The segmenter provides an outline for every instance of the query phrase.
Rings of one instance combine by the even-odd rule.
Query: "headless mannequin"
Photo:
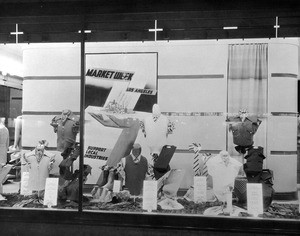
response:
[[[0,118],[0,164],[6,164],[7,162],[7,153],[9,145],[9,134],[8,129],[4,126],[5,118]]]
[[[21,163],[20,163],[22,144],[22,139],[21,141],[22,133],[22,116],[18,116],[15,120],[14,122],[15,122],[14,140],[14,144],[13,145],[9,147],[8,153],[11,153],[10,158],[10,163],[15,162],[15,167],[18,171],[18,169]]]
[[[213,180],[213,189],[215,194],[219,201],[225,202],[225,193],[233,190],[234,183],[235,179],[237,176],[242,165],[241,163],[233,158],[230,157],[227,151],[221,151],[218,155],[212,158],[207,162],[207,166],[209,175],[211,175]]]
[[[254,144],[253,139],[254,135],[258,129],[260,124],[261,124],[261,120],[258,119],[257,116],[250,116],[247,111],[247,110],[244,109],[239,111],[239,115],[236,117],[229,118],[228,121],[231,122],[229,126],[229,131],[232,131],[233,137],[233,143],[238,146],[234,148],[240,153],[245,154],[246,150]]]
[[[15,120],[15,129],[14,140],[13,149],[18,150],[20,150],[22,146],[21,138],[22,136],[22,116],[18,116]]]
[[[241,208],[232,205],[232,190],[233,192],[235,178],[237,177],[242,164],[238,161],[230,157],[227,151],[221,151],[219,154],[212,158],[207,162],[208,172],[212,177],[213,181],[213,189],[216,196],[219,201],[223,202],[223,205],[221,206],[210,207],[204,211],[204,215],[217,215],[224,214],[229,215],[237,215],[241,212],[245,212],[245,210]]]
[[[168,128],[169,121],[168,121],[167,117],[161,114],[158,104],[154,104],[152,110],[152,115],[145,118],[144,123],[144,135],[147,141],[150,151],[151,154],[154,154],[159,155],[161,151],[163,146],[167,144]]]
[[[148,169],[148,164],[147,159],[143,156],[141,154],[141,147],[138,143],[133,145],[132,153],[129,155],[123,158],[123,163],[125,174],[125,187],[129,190],[131,195],[140,195],[142,191],[143,185],[143,181],[145,180],[147,171]]]
[[[11,168],[11,166],[10,165],[6,165],[7,161],[7,153],[9,142],[9,134],[8,130],[5,126],[4,124],[5,122],[5,118],[0,118],[0,201],[1,200],[5,199],[1,194],[3,192],[2,183],[6,181],[7,177],[6,177]]]
[[[61,115],[55,116],[52,120],[50,125],[54,127],[54,132],[57,133],[57,150],[63,152],[67,150],[69,148],[74,148],[74,147],[76,140],[77,133],[79,132],[79,117],[74,114],[73,114],[71,110],[63,110]]]
[[[55,161],[55,154],[49,152],[44,149],[47,145],[47,144],[45,140],[41,140],[38,144],[34,150],[30,152],[24,154],[24,159],[27,163],[29,166],[29,189],[33,191],[38,191],[38,192],[45,189],[46,178],[50,177],[49,176],[50,170],[52,169],[54,161]]]
[[[167,117],[161,114],[158,104],[154,104],[152,108],[152,115],[145,118],[142,126],[142,130],[146,139],[151,154],[153,158],[153,171],[150,166],[149,173],[153,172],[154,178],[158,179],[168,172],[170,169],[169,163],[175,151],[176,147],[174,146],[167,146],[167,140],[168,134],[172,133],[174,128],[174,124],[169,121]],[[158,164],[159,160],[163,163],[163,167]]]

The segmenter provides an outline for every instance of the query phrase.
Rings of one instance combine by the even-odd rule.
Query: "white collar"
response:
[[[141,158],[141,154],[137,157],[135,157],[132,153],[131,155],[132,159],[134,162],[137,158],[138,162],[139,162]]]

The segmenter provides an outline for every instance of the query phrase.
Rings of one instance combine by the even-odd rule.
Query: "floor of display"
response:
[[[23,196],[18,194],[20,182],[16,182],[10,179],[6,184],[3,185],[3,196],[7,199],[0,202],[0,207],[29,208],[47,208],[43,204],[42,200],[36,196],[35,197],[29,196]],[[142,198],[130,198],[124,201],[113,201],[109,203],[93,203],[89,201],[83,201],[83,210],[109,211],[134,212],[145,212],[142,208]],[[299,206],[299,200],[287,201],[277,201],[273,200],[272,204],[264,214],[259,216],[261,218],[275,218],[296,219],[300,219]],[[181,210],[164,210],[159,207],[155,212],[159,213],[180,214],[193,214],[202,215],[205,210],[211,207],[223,205],[219,202],[195,203],[191,201],[188,201],[178,196],[177,202],[185,208]],[[58,205],[54,208],[65,209],[77,209],[78,205],[77,203],[70,201],[58,201]],[[91,199],[91,195],[88,193],[84,193],[85,200]],[[246,217],[251,216],[243,212],[238,215],[240,217]],[[243,208],[246,206],[233,202],[233,205]],[[300,186],[298,183],[298,193],[300,193]]]

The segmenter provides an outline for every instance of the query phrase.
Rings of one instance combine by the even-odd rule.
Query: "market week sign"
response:
[[[131,81],[134,74],[134,72],[130,72],[117,70],[104,69],[100,69],[93,68],[89,69],[88,69],[85,76],[93,77],[103,79],[109,79],[118,80]]]

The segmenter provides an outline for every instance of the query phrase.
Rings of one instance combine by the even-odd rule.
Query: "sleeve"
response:
[[[23,155],[23,159],[25,163],[24,164],[28,166],[29,169],[31,169],[31,163],[30,159],[28,155],[27,156],[25,152]]]
[[[216,173],[217,175],[216,170],[216,166],[214,160],[214,158],[217,158],[215,157],[213,157],[209,159],[206,164],[208,172],[209,175],[214,176]]]
[[[230,161],[233,162],[234,166],[233,170],[234,168],[234,176],[237,176],[240,170],[243,165],[243,164],[231,157],[230,156]]]
[[[175,123],[170,121],[169,119],[168,122],[167,135],[169,134],[173,134],[173,133],[175,129]]]
[[[58,126],[58,122],[60,118],[57,116],[55,116],[52,120],[50,124],[54,129],[54,132],[57,133]]]
[[[147,170],[145,178],[145,180],[153,180],[154,176],[153,170],[153,166],[147,161]]]
[[[48,165],[48,169],[49,171],[52,170],[54,162],[55,162],[55,155],[53,155],[52,157],[51,155]]]
[[[91,113],[89,114],[103,125],[107,127],[114,127],[118,128],[119,126],[109,118],[110,119],[104,119],[102,114],[96,114],[98,115]]]
[[[17,117],[15,120],[15,128],[14,141],[14,145],[12,145],[16,148],[18,148],[19,147],[22,133],[22,119],[21,117]]]
[[[140,130],[141,128],[143,135],[144,133],[144,137],[146,137],[146,134],[145,125],[144,121],[140,121]]]
[[[80,122],[79,121],[75,121],[72,128],[73,133],[78,133],[80,129]]]
[[[9,146],[9,133],[7,129],[7,133],[6,144],[6,150],[8,150]]]
[[[112,115],[108,115],[109,118],[116,124],[120,127],[123,128],[129,128],[132,124],[132,122],[128,122],[128,125],[126,121],[128,119],[122,119],[116,118],[116,117]]]
[[[125,172],[125,168],[126,160],[125,158],[122,158],[120,162],[117,165],[117,170],[118,174],[121,178],[121,181],[124,186],[125,184],[126,176]]]

